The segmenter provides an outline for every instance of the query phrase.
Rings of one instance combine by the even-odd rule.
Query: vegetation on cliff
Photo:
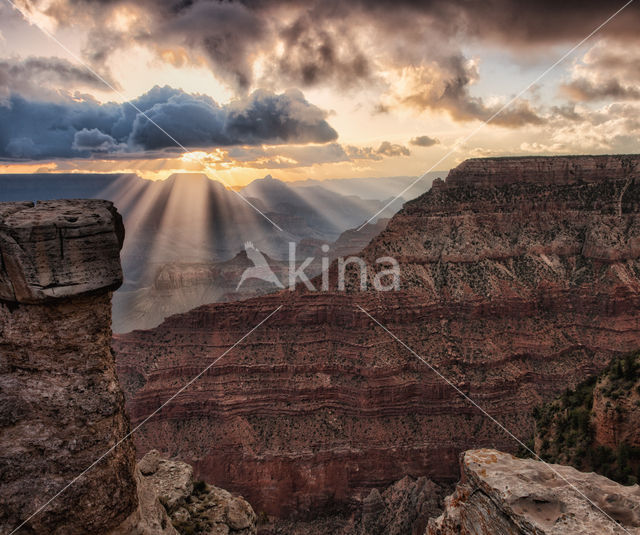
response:
[[[536,425],[535,450],[547,462],[572,465],[582,471],[594,471],[623,484],[634,484],[640,480],[640,444],[635,433],[635,419],[640,411],[640,351],[613,360],[609,366],[598,376],[593,377],[580,384],[573,390],[567,389],[561,397],[534,410]]]

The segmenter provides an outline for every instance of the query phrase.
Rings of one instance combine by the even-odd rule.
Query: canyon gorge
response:
[[[139,456],[152,448],[193,465],[196,476],[243,495],[260,515],[304,519],[327,512],[360,507],[374,489],[382,491],[404,477],[426,477],[444,486],[459,479],[459,454],[466,449],[488,447],[513,452],[520,446],[459,393],[468,396],[522,441],[533,435],[532,408],[604,369],[611,359],[640,347],[640,204],[639,155],[568,157],[492,158],[465,161],[421,196],[407,203],[359,255],[374,268],[377,257],[392,256],[401,263],[401,288],[395,292],[360,291],[358,274],[350,269],[345,291],[313,292],[302,287],[244,301],[206,305],[168,318],[155,329],[116,335],[113,342],[118,372],[133,425],[141,421],[190,379],[224,354],[199,380],[155,416],[134,437]],[[270,314],[270,319],[237,346],[233,345]]]

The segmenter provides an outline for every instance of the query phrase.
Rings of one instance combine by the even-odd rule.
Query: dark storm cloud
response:
[[[119,146],[115,139],[111,136],[102,132],[96,128],[91,129],[83,128],[83,129],[75,133],[72,145],[73,150],[84,152],[84,151],[97,152],[112,152],[118,149]],[[126,145],[122,144],[122,149],[126,148]]]
[[[345,20],[333,25],[321,26],[310,12],[305,12],[279,33],[284,50],[281,58],[277,63],[278,73],[300,86],[308,86],[331,81],[343,86],[351,85],[355,81],[368,77],[371,71],[369,59],[350,35],[350,22]]]
[[[32,101],[13,94],[6,105],[0,107],[0,159],[38,159],[62,157],[85,157],[91,154],[130,151],[150,151],[177,148],[175,142],[160,130],[158,125],[181,144],[189,148],[237,145],[324,142],[335,140],[338,134],[326,123],[324,112],[306,101],[301,92],[294,90],[278,95],[263,91],[258,91],[243,99],[221,106],[207,96],[189,94],[167,87],[156,87],[132,102],[150,118],[148,119],[128,104],[65,101],[61,103]]]
[[[268,44],[272,38],[269,21],[258,13],[241,3],[235,2],[213,2],[205,1],[195,2],[187,1],[176,5],[173,9],[163,10],[165,15],[153,32],[142,39],[152,41],[161,35],[162,46],[172,43],[203,51],[216,69],[217,73],[231,82],[240,89],[245,90],[249,87],[252,81],[251,69],[252,57],[261,47]]]
[[[422,147],[430,147],[440,143],[440,141],[427,135],[423,135],[412,138],[409,142],[412,145]]]

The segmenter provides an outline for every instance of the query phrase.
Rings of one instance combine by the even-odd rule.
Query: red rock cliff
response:
[[[126,434],[129,424],[124,411],[124,398],[118,384],[111,348],[111,294],[122,282],[119,255],[123,237],[122,221],[112,204],[106,201],[54,201],[39,203],[0,203],[0,481],[0,533],[9,534]],[[126,441],[22,527],[20,533],[69,535],[105,532],[121,523],[137,506],[134,472],[135,455],[131,441]]]
[[[520,438],[532,433],[531,407],[602,369],[612,356],[640,346],[640,180],[636,180],[640,156],[571,158],[569,175],[563,158],[535,159],[536,168],[531,170],[527,159],[476,160],[460,165],[445,182],[406,205],[362,253],[369,263],[388,254],[401,260],[403,286],[399,292],[287,292],[238,303],[208,305],[170,318],[157,328],[115,337],[119,373],[126,391],[131,419],[141,420],[281,304],[283,308],[145,426],[136,439],[140,453],[153,447],[192,463],[200,476],[242,494],[259,510],[285,516],[352,502],[407,475],[454,481],[458,476],[458,454],[467,448],[490,446],[514,452],[518,445],[357,308],[362,306]]]

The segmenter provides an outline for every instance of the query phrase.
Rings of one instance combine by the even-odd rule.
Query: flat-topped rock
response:
[[[583,473],[571,467],[560,465],[550,465],[530,459],[522,459],[491,449],[465,451],[461,459],[462,479],[456,490],[445,502],[445,511],[437,520],[430,520],[426,535],[560,535],[570,534],[595,535],[640,534],[640,489],[637,485],[626,487],[594,473]]]
[[[124,229],[121,216],[111,202],[102,200],[57,200],[33,203],[28,202],[0,203],[0,300],[24,303],[38,303],[61,298],[117,289],[122,284],[122,272],[118,255],[124,239]]]
[[[463,185],[502,185],[519,183],[556,184],[562,183],[591,182],[607,179],[625,179],[639,173],[640,155],[605,155],[548,157],[542,156],[485,158],[467,159],[449,172],[446,181],[447,187],[455,187]]]

